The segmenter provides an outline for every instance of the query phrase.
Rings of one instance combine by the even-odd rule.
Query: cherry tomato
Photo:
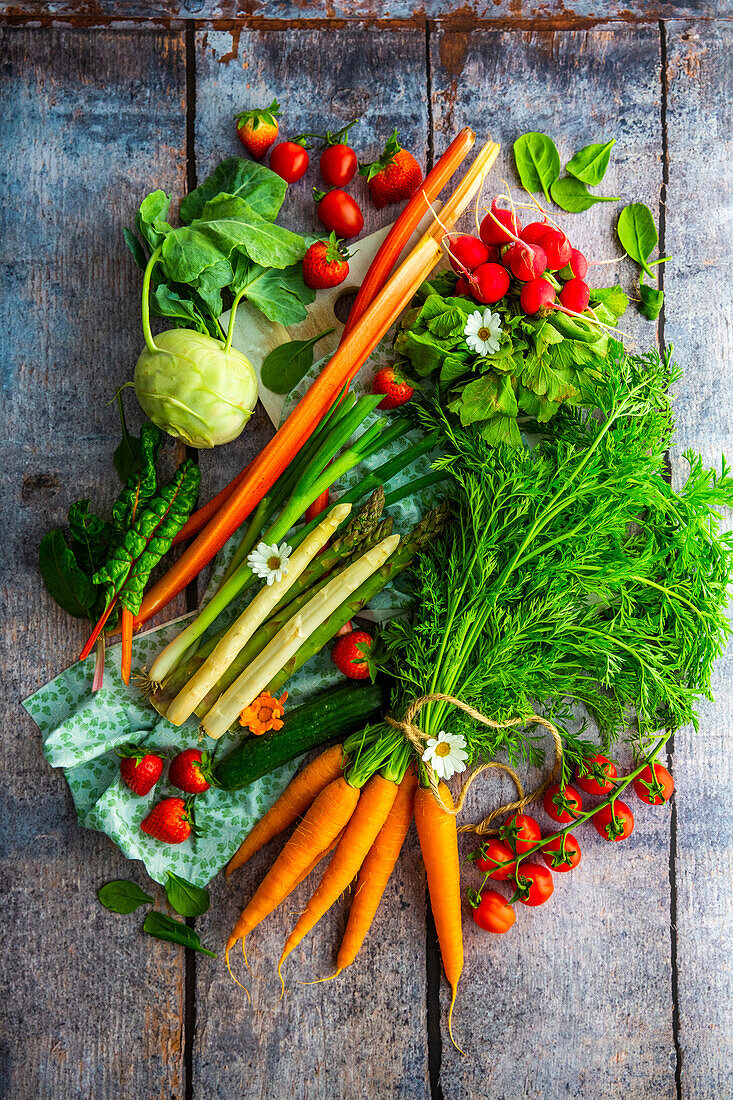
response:
[[[524,904],[532,907],[544,904],[554,892],[554,885],[551,872],[545,865],[530,863],[521,865],[517,879],[517,889],[521,892],[518,899]]]
[[[635,793],[641,801],[651,805],[659,805],[667,802],[674,791],[674,781],[668,770],[661,764],[654,762],[653,767],[647,766],[634,781],[633,785]]]
[[[536,820],[530,816],[518,813],[509,817],[500,831],[500,836],[514,853],[521,855],[526,852],[541,840],[541,829]]]
[[[507,845],[495,838],[491,838],[483,844],[481,850],[482,854],[475,861],[476,867],[484,873],[489,873],[490,878],[503,882],[513,874],[514,866],[514,855]],[[496,866],[509,860],[513,862],[505,867]]]
[[[610,793],[614,785],[610,780],[617,777],[617,771],[615,765],[604,755],[600,753],[584,760],[576,771],[575,780],[577,786],[586,793],[598,796]],[[604,779],[605,775],[609,779]]]
[[[516,916],[513,906],[498,892],[491,890],[487,890],[481,895],[481,899],[477,907],[473,909],[472,915],[475,923],[486,931],[494,933],[504,933],[515,924]]]
[[[564,837],[558,837],[548,842],[541,850],[542,857],[547,866],[553,871],[562,873],[567,872],[577,867],[581,859],[581,850],[576,838],[571,834],[565,832]]]
[[[295,142],[281,142],[273,147],[270,157],[270,168],[278,175],[288,183],[294,183],[303,177],[309,167],[309,154],[303,146]]]
[[[358,163],[356,155],[352,148],[346,144],[340,143],[327,146],[321,155],[319,163],[322,178],[327,185],[333,187],[342,187],[348,184],[356,174]]]
[[[564,824],[573,821],[582,811],[582,800],[579,794],[572,786],[568,785],[562,790],[559,784],[552,784],[546,791],[543,798],[543,806],[547,814],[553,821]]]
[[[360,207],[352,197],[342,190],[335,189],[328,192],[319,199],[317,207],[318,218],[328,230],[336,233],[337,237],[347,239],[358,235],[363,228],[364,220]]]
[[[633,814],[629,807],[617,799],[613,804],[601,808],[594,814],[593,822],[599,834],[607,841],[617,842],[627,838],[632,833],[634,826],[634,819]]]

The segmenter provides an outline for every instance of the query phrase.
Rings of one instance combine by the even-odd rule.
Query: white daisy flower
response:
[[[485,356],[495,353],[500,345],[502,328],[500,314],[491,312],[490,308],[483,311],[477,310],[467,318],[464,333],[468,347],[477,354]]]
[[[441,730],[437,738],[429,738],[422,759],[425,763],[431,764],[438,777],[445,780],[449,779],[455,774],[465,770],[468,754],[466,750],[466,741],[464,736],[451,734]]]
[[[291,547],[286,543],[269,545],[261,541],[250,553],[247,559],[247,564],[256,576],[266,581],[267,585],[271,585],[276,581],[280,581],[289,572],[289,559],[291,552]]]

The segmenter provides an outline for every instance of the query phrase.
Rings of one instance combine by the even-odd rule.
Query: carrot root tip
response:
[[[229,945],[225,952],[225,961],[230,976],[237,985],[244,990],[247,996],[248,1002],[251,1006],[252,1003],[249,991],[236,977],[233,973],[229,958]]]
[[[300,982],[297,984],[306,985],[319,984],[325,982],[330,981],[338,977],[341,972],[341,967],[332,974],[323,977],[318,979],[307,981]]]
[[[453,1009],[456,1001],[457,993],[457,984],[452,987],[452,996],[449,1008],[448,1019],[448,1028],[451,1041],[456,1050],[465,1057],[467,1053],[459,1046],[454,1037],[452,1029],[452,1019]]]

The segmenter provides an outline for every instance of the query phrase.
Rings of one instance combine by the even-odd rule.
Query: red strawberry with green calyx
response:
[[[197,749],[186,749],[177,755],[171,763],[169,771],[169,780],[172,785],[189,794],[198,794],[203,793],[211,787],[211,774],[210,770],[211,760],[210,754]]]
[[[277,117],[279,113],[279,106],[275,98],[268,108],[258,108],[238,113],[234,120],[236,124],[238,137],[251,156],[255,159],[262,159],[277,139],[279,128]]]
[[[162,842],[169,844],[178,844],[184,842],[192,833],[192,821],[187,804],[182,798],[166,798],[154,806],[150,813],[143,820],[140,827],[143,832]]]
[[[383,410],[388,410],[400,407],[409,401],[414,393],[414,388],[408,384],[404,377],[396,367],[393,365],[380,368],[374,376],[372,389],[375,394],[385,394],[384,398],[377,407]]]
[[[131,745],[127,745],[116,750],[121,759],[120,770],[121,777],[125,784],[135,795],[142,796],[147,795],[157,783],[162,773],[164,764],[163,759],[159,754],[146,752],[144,748]]]
[[[332,659],[337,668],[345,675],[352,679],[366,679],[372,676],[370,657],[373,644],[373,638],[368,632],[361,630],[356,630],[338,638],[331,652]]]
[[[340,285],[349,275],[348,252],[341,248],[342,242],[337,239],[335,232],[331,232],[328,241],[321,240],[313,243],[308,249],[302,261],[303,278],[307,286],[313,289],[323,289],[330,288]]]
[[[422,170],[412,154],[401,147],[396,129],[388,141],[380,158],[373,163],[364,165],[360,168],[360,174],[366,176],[372,198],[377,208],[396,203],[412,198],[418,189],[423,179]]]

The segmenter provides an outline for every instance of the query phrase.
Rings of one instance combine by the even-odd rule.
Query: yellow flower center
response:
[[[267,566],[269,570],[275,571],[281,567],[281,559],[279,555],[274,555],[267,559]]]
[[[490,330],[485,327],[481,327],[478,331],[477,335],[479,339],[483,341],[487,341],[491,336]]]
[[[439,742],[436,747],[435,752],[436,756],[444,757],[450,754],[450,747],[449,743],[445,742]]]

